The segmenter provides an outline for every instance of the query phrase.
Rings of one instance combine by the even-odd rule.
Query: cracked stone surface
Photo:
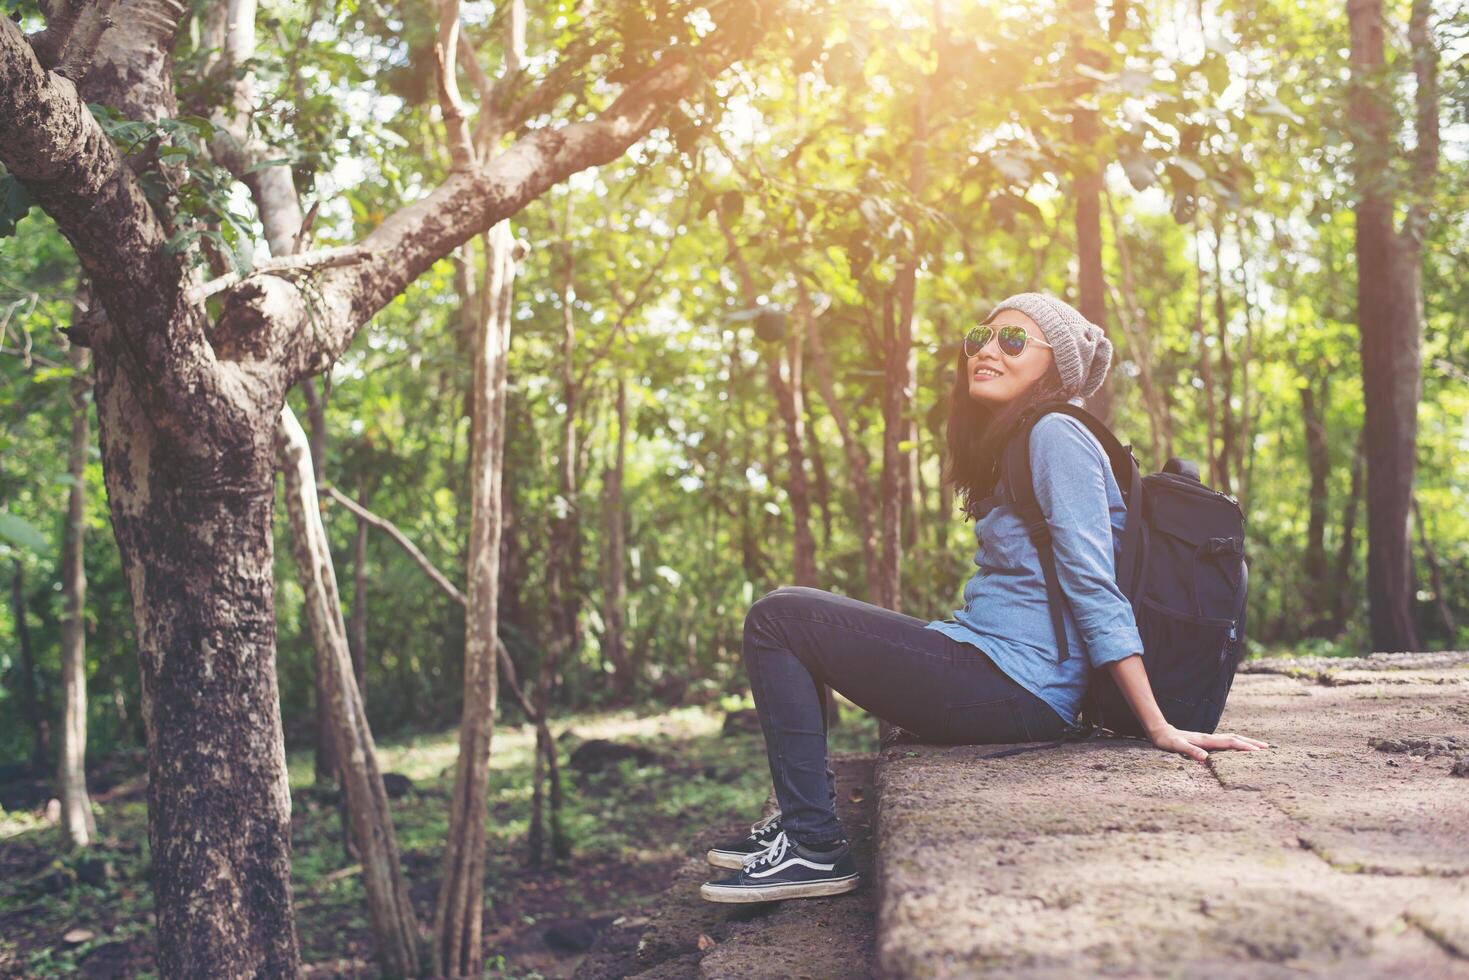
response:
[[[1216,752],[1202,765],[1136,740],[1110,740],[1039,750],[1001,759],[978,758],[997,747],[901,745],[884,748],[878,762],[878,966],[885,977],[1020,976],[1286,977],[1305,973],[1352,977],[1469,977],[1469,779],[1451,774],[1458,747],[1469,738],[1469,652],[1252,662],[1237,677],[1219,732],[1237,731],[1272,743],[1262,752]]]

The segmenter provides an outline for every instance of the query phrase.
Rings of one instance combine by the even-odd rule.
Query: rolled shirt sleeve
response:
[[[1116,583],[1116,560],[1107,479],[1111,468],[1104,451],[1082,423],[1065,415],[1051,414],[1042,418],[1032,429],[1030,452],[1032,476],[1036,499],[1050,527],[1058,581],[1083,641],[1090,664],[1097,668],[1144,651],[1130,602]]]

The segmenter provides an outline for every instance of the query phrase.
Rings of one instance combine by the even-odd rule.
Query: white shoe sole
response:
[[[778,900],[792,898],[816,897],[840,894],[855,890],[860,885],[860,875],[854,874],[844,878],[806,883],[788,883],[768,886],[738,887],[723,886],[710,882],[702,885],[700,891],[701,897],[712,902],[729,903],[745,903]]]
[[[706,854],[707,863],[715,867],[739,871],[743,868],[742,855],[736,852],[724,852],[712,849]]]

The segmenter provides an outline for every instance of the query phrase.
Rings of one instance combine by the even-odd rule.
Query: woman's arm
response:
[[[1133,655],[1108,663],[1106,667],[1135,715],[1155,746],[1166,751],[1178,752],[1201,762],[1208,758],[1207,749],[1232,749],[1250,751],[1268,748],[1268,743],[1230,733],[1212,734],[1183,731],[1175,728],[1167,722],[1157,704],[1140,654]]]

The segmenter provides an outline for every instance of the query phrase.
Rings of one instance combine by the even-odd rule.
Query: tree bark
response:
[[[604,570],[603,635],[603,652],[613,667],[615,691],[620,698],[632,693],[636,681],[629,658],[625,632],[624,610],[626,603],[626,517],[624,512],[623,487],[628,416],[626,402],[626,378],[619,376],[616,382],[615,410],[617,421],[617,432],[612,465],[607,467],[604,479],[604,526],[607,537],[607,545]]]
[[[1416,415],[1421,386],[1421,300],[1418,232],[1413,212],[1401,238],[1394,225],[1389,162],[1398,151],[1394,139],[1389,87],[1376,78],[1384,66],[1384,24],[1381,0],[1348,0],[1352,81],[1349,94],[1349,119],[1354,138],[1353,163],[1358,200],[1356,207],[1357,310],[1363,383],[1367,469],[1367,589],[1373,649],[1380,651],[1417,650],[1420,644],[1415,616],[1410,509],[1416,464]],[[1420,115],[1420,175],[1425,163],[1430,175],[1436,162],[1436,125],[1425,133]],[[1418,98],[1434,102],[1431,119],[1437,121],[1431,71],[1419,75]],[[1427,5],[1420,0],[1414,4],[1414,27],[1425,26]],[[1421,38],[1414,40],[1416,62]]]
[[[1358,512],[1363,493],[1365,461],[1365,433],[1360,433],[1355,446],[1351,468],[1349,495],[1343,515],[1341,536],[1335,566],[1331,625],[1330,636],[1339,635],[1344,628],[1351,604],[1351,572],[1356,563],[1355,536]]]
[[[1431,586],[1434,594],[1435,606],[1445,630],[1447,643],[1453,644],[1457,636],[1457,626],[1455,618],[1445,596],[1441,566],[1437,555],[1427,534],[1424,521],[1415,496],[1412,502],[1412,510],[1420,545],[1429,570]]]
[[[330,710],[332,665],[336,652],[317,644],[314,651],[313,667],[316,713],[314,732],[314,774],[316,787],[322,791],[338,781],[337,739]],[[309,430],[308,438],[313,480],[323,473],[327,440],[324,402],[313,379],[307,378],[298,386],[306,400]],[[295,231],[300,229],[301,213],[298,206],[291,209],[290,214]],[[322,633],[312,626],[312,638],[329,637],[333,643],[336,639],[332,634]],[[307,596],[307,608],[321,604],[322,597]],[[310,588],[318,584],[316,579],[303,576],[303,587]],[[349,823],[349,815],[343,813],[344,837]],[[301,529],[300,525],[292,524],[293,534]],[[293,241],[285,241],[282,247],[291,248]],[[330,553],[327,549],[324,557],[330,562]]]
[[[1220,445],[1215,460],[1214,472],[1217,489],[1225,493],[1233,493],[1232,464],[1235,457],[1234,434],[1235,427],[1232,403],[1233,376],[1228,331],[1229,320],[1222,263],[1222,225],[1220,216],[1216,213],[1214,220],[1214,264],[1215,282],[1214,303],[1221,376],[1219,380]]]
[[[87,455],[90,446],[89,405],[90,401],[89,352],[73,344],[68,355],[74,373],[68,386],[73,427],[68,457],[71,482],[62,556],[62,582],[64,601],[61,646],[62,705],[57,772],[57,788],[61,806],[60,830],[63,847],[87,847],[97,834],[86,783],[85,758],[87,731],[87,697],[85,640],[86,575],[84,561],[86,490],[85,478]],[[81,300],[86,303],[86,292],[82,290]]]
[[[907,361],[903,332],[894,308],[896,285],[885,292],[882,312],[885,355],[884,364],[882,466],[879,482],[879,496],[881,503],[880,532],[882,546],[878,594],[875,603],[901,612],[901,576],[903,552],[901,543],[902,487],[902,455],[899,446],[903,431],[902,419]]]
[[[1220,485],[1221,476],[1216,447],[1218,425],[1217,418],[1216,396],[1211,356],[1205,327],[1203,310],[1205,287],[1202,256],[1203,244],[1202,236],[1196,224],[1194,236],[1195,256],[1195,312],[1193,332],[1198,345],[1198,370],[1201,381],[1206,423],[1206,441],[1203,455],[1208,465],[1209,481],[1217,489]]]
[[[1102,258],[1101,213],[1102,169],[1094,163],[1081,162],[1073,176],[1072,191],[1075,201],[1075,228],[1077,241],[1079,310],[1087,320],[1106,330],[1105,281]],[[1072,39],[1075,64],[1085,64],[1095,69],[1101,59],[1082,45],[1083,38],[1096,35],[1100,29],[1093,0],[1071,0],[1072,13],[1079,19],[1078,32]],[[1076,106],[1072,111],[1072,136],[1078,146],[1087,147],[1096,144],[1100,131],[1096,110]],[[1114,409],[1113,380],[1116,372],[1109,371],[1098,390],[1086,399],[1088,410],[1110,427],[1113,422]],[[1080,96],[1091,92],[1095,87],[1093,80],[1085,79]],[[1078,160],[1089,161],[1091,156],[1083,154]]]
[[[356,521],[353,548],[353,597],[347,629],[356,682],[363,704],[367,705],[366,674],[367,644],[367,533],[370,525],[360,517]],[[363,490],[359,495],[361,504],[366,507],[370,501]]]
[[[335,754],[354,839],[361,862],[379,960],[387,976],[416,977],[419,967],[419,933],[400,863],[390,808],[376,759],[374,742],[356,683],[327,535],[320,516],[309,439],[288,407],[282,410],[276,436],[292,538],[292,550],[305,593],[308,618],[328,699],[317,710],[330,721],[326,732],[335,743]]]
[[[1304,590],[1313,621],[1307,624],[1308,633],[1318,636],[1323,627],[1330,627],[1332,619],[1327,603],[1328,588],[1327,563],[1324,540],[1327,515],[1330,461],[1324,415],[1328,399],[1326,394],[1329,377],[1321,377],[1322,393],[1319,405],[1315,388],[1316,378],[1308,375],[1300,389],[1301,406],[1305,432],[1306,460],[1310,478],[1308,497],[1308,521],[1303,568],[1305,575]]]
[[[459,737],[459,752],[442,879],[435,914],[435,968],[445,976],[479,976],[483,969],[482,929],[489,756],[498,692],[495,658],[499,612],[499,576],[505,404],[514,271],[513,234],[508,220],[494,227],[485,237],[485,281],[473,348],[471,452],[471,530],[468,553],[464,702]]]
[[[574,649],[580,600],[576,583],[578,572],[576,557],[580,535],[579,510],[579,459],[577,430],[580,390],[575,371],[576,336],[574,310],[575,257],[572,242],[572,202],[568,193],[561,230],[562,279],[560,293],[562,332],[559,361],[564,409],[561,419],[561,437],[557,464],[558,493],[546,557],[548,610],[546,639],[537,671],[537,682],[534,695],[538,716],[550,718],[553,686],[561,665]],[[547,826],[543,781],[549,775],[551,781],[549,824],[552,855],[564,857],[568,848],[560,824],[560,791],[555,742],[537,736],[538,759],[533,767],[532,803],[528,847],[530,864],[538,866],[543,862]]]

